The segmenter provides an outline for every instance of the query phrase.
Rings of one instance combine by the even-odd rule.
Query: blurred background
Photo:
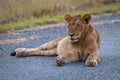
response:
[[[0,0],[0,32],[4,32],[4,31],[16,29],[23,28],[28,26],[29,27],[33,26],[37,24],[42,24],[52,22],[58,22],[63,20],[63,15],[67,13],[72,13],[74,15],[75,11],[77,15],[79,13],[80,13],[81,10],[81,13],[87,12],[93,14],[98,14],[104,12],[115,12],[120,10],[120,0]],[[104,8],[108,8],[108,9],[104,11],[100,11],[104,9]],[[118,6],[117,8],[113,8],[114,6]],[[93,10],[91,12],[87,11],[89,10]],[[108,6],[110,7],[105,7]],[[98,9],[101,8],[103,9]],[[82,12],[83,11],[85,12]],[[57,18],[54,18],[55,17]]]

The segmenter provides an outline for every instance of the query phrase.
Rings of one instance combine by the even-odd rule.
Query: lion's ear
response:
[[[68,14],[67,13],[64,17],[67,22],[69,23],[71,21],[72,17],[72,16]]]
[[[87,24],[90,22],[91,18],[92,18],[90,14],[84,14],[82,18],[86,23]]]

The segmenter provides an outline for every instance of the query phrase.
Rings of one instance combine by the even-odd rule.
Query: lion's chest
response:
[[[89,54],[87,50],[86,49],[84,50],[79,49],[78,51],[79,59],[82,60],[86,60]]]
[[[87,58],[89,54],[89,49],[87,44],[86,46],[86,41],[85,43],[84,41],[76,45],[71,45],[74,46],[75,50],[76,50],[79,56],[79,59],[82,60],[86,60],[86,58]]]
[[[59,42],[58,46],[57,47],[57,54],[60,55],[70,53],[74,54],[78,54],[78,56],[80,59],[81,60],[85,60],[88,56],[87,48],[86,48],[83,46],[78,45],[74,45],[69,42],[68,43],[68,39],[66,36],[66,38]]]

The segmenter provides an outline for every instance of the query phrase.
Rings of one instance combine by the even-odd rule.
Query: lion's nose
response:
[[[69,36],[72,37],[74,36],[74,33],[69,33]]]

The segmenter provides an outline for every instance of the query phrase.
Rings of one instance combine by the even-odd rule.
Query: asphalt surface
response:
[[[20,31],[13,34],[4,34],[0,35],[0,40],[11,39],[27,38],[31,37],[35,37],[36,38],[26,41],[17,43],[5,44],[0,44],[0,80],[120,80],[120,13],[116,13],[112,14],[107,14],[100,16],[95,16],[92,20],[92,21],[97,29],[101,36],[101,45],[99,50],[101,54],[102,59],[98,66],[96,67],[89,67],[85,66],[85,62],[78,62],[67,64],[61,67],[56,66],[55,59],[55,57],[49,57],[37,56],[31,57],[17,58],[9,56],[9,54],[17,48],[23,47],[30,48],[37,47],[46,42],[61,36],[66,36],[66,29],[65,24],[55,27],[42,29],[26,30]]]

